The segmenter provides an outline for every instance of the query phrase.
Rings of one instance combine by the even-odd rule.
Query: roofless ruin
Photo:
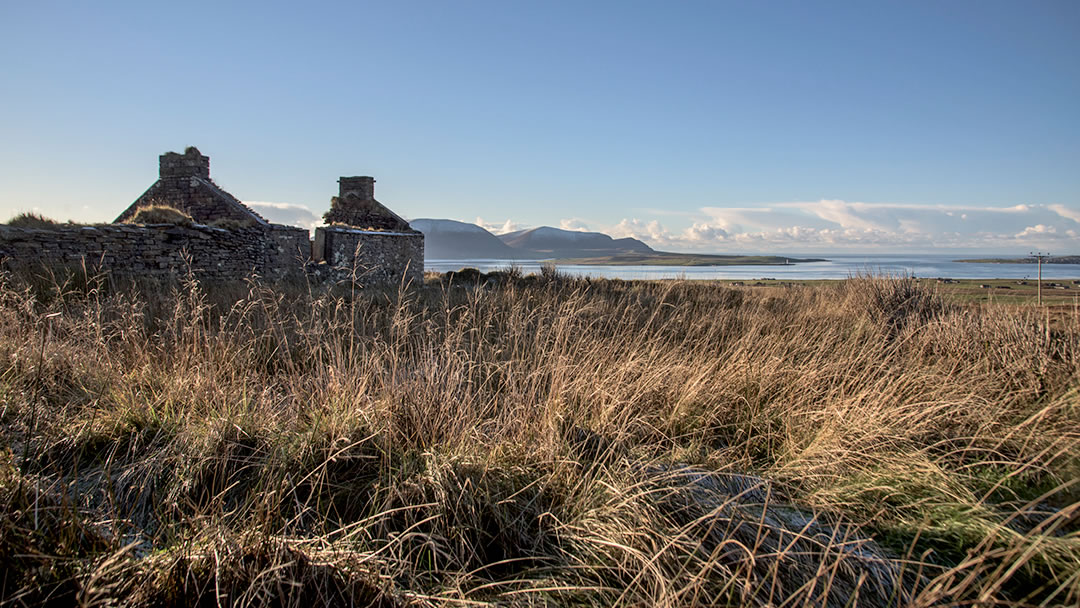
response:
[[[183,154],[168,152],[159,157],[159,178],[110,224],[86,225],[56,224],[47,228],[19,228],[0,225],[0,258],[7,266],[50,266],[85,267],[122,277],[177,277],[191,269],[200,279],[242,279],[254,273],[263,277],[278,278],[305,272],[321,277],[354,277],[365,282],[422,280],[424,243],[422,234],[410,227],[408,222],[374,199],[374,177],[340,177],[338,193],[324,217],[328,225],[316,229],[313,241],[303,228],[271,223],[210,179],[210,158],[191,146]],[[153,215],[138,212],[155,207],[169,207],[189,216],[191,221],[156,224],[141,223]]]

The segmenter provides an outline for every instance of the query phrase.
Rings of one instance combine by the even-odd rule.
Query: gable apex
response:
[[[209,175],[209,157],[203,154],[192,145],[183,154],[167,152],[159,156],[159,178],[121,214],[113,222],[122,222],[132,218],[139,208],[151,205],[164,205],[176,208],[190,215],[195,222],[205,224],[224,219],[243,221],[265,226],[269,223],[249,207],[211,181]]]
[[[324,221],[328,224],[342,224],[364,229],[407,231],[413,230],[406,221],[374,198],[374,178],[369,176],[339,177],[339,195],[331,199],[331,209],[324,214]]]

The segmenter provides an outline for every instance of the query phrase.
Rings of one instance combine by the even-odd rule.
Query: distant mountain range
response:
[[[602,233],[573,231],[544,226],[496,236],[477,225],[452,220],[423,218],[410,221],[411,226],[425,235],[425,257],[429,259],[509,259],[590,258],[628,254],[651,254],[655,251],[639,239],[628,238],[615,239]]]
[[[425,235],[425,259],[516,259],[524,257],[522,253],[510,247],[493,234],[481,227],[473,224],[451,220],[422,218],[410,221],[410,226]]]
[[[477,225],[452,220],[423,218],[410,221],[410,225],[425,235],[425,260],[528,260],[555,259],[565,263],[601,265],[723,266],[728,265],[780,265],[823,260],[765,256],[716,255],[662,252],[654,250],[642,241],[632,238],[615,239],[602,233],[573,231],[544,226],[496,236]]]

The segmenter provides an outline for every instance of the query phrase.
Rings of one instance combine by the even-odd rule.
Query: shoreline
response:
[[[593,266],[676,266],[699,267],[756,266],[793,266],[804,263],[831,261],[823,258],[798,258],[786,256],[756,255],[744,255],[692,254],[657,252],[657,254],[619,254],[611,256],[604,256],[581,258],[564,258],[552,260],[557,264],[567,264]]]
[[[1022,257],[1020,258],[989,258],[959,259],[953,261],[960,263],[1001,264],[1015,264],[1034,265],[1038,263],[1034,257]],[[1055,256],[1047,257],[1043,260],[1042,264],[1080,264],[1080,256]]]

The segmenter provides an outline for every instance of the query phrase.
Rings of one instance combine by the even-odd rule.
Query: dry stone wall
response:
[[[398,282],[403,278],[409,282],[421,283],[423,279],[423,235],[418,232],[379,232],[340,227],[318,228],[316,244],[317,260],[326,264],[312,264],[312,245],[307,231],[301,228],[273,224],[248,228],[225,229],[196,224],[185,226],[171,224],[151,225],[110,224],[98,225],[59,225],[46,229],[28,229],[0,225],[0,266],[10,269],[50,267],[57,268],[85,268],[91,272],[102,272],[118,278],[176,279],[186,274],[189,265],[197,278],[213,280],[241,280],[254,274],[276,280],[308,271],[314,279],[343,280],[354,277],[364,283]]]
[[[24,229],[0,225],[0,259],[7,268],[51,266],[73,268],[84,267],[95,272],[105,272],[117,277],[177,278],[187,272],[188,264],[199,279],[226,280],[242,279],[254,273],[271,278],[279,278],[302,271],[310,250],[306,230],[283,226],[226,230],[197,224],[189,226],[171,225],[111,225],[61,225],[48,229]]]
[[[274,276],[290,272],[310,262],[311,256],[311,241],[308,230],[302,228],[275,224],[270,224],[267,234],[266,255],[264,270]]]
[[[403,278],[408,282],[421,283],[423,279],[424,239],[423,234],[415,231],[403,232],[380,232],[333,226],[316,229],[315,250],[319,259],[332,267],[354,268],[359,279],[372,282],[398,281]]]

